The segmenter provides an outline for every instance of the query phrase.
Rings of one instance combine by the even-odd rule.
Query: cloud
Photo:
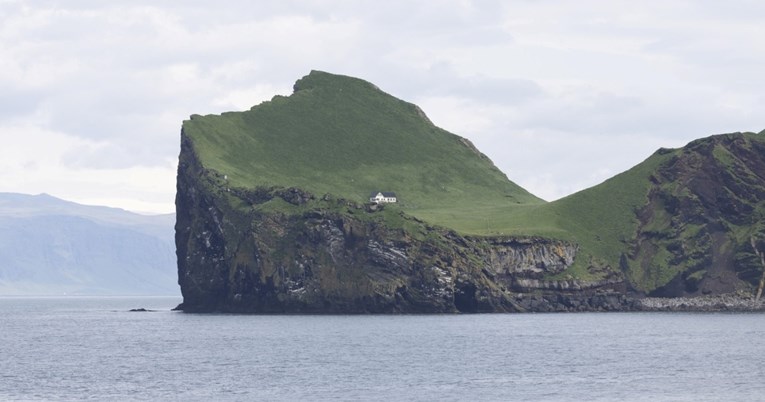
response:
[[[172,179],[181,122],[193,113],[205,114],[247,109],[277,94],[290,94],[293,82],[314,68],[367,79],[393,95],[420,104],[434,122],[471,140],[514,180],[550,200],[580,189],[643,160],[658,146],[679,146],[694,138],[714,133],[765,128],[765,83],[760,78],[765,59],[765,5],[753,2],[682,1],[644,4],[624,1],[490,1],[384,2],[328,1],[232,2],[221,8],[200,0],[177,2],[134,1],[127,3],[76,1],[0,2],[0,135],[6,144],[2,189],[6,191],[49,191],[54,187],[77,199],[134,200],[134,205],[160,198],[170,210],[174,191]],[[150,182],[158,189],[147,190],[145,181],[152,174],[166,179]],[[32,143],[17,139],[23,133]]]
[[[121,149],[109,149],[112,145],[107,142],[100,142],[83,139],[29,125],[0,125],[0,138],[6,146],[0,148],[0,191],[36,194],[44,192],[78,202],[94,202],[98,200],[119,200],[118,203],[109,204],[138,211],[155,212],[171,212],[174,195],[169,189],[174,187],[175,173],[175,161],[165,160],[165,164],[154,167],[105,168],[93,170],[67,163],[66,159],[75,154],[91,154],[97,152],[113,152],[110,156],[117,157],[125,151]]]
[[[31,114],[37,109],[40,101],[40,95],[37,91],[29,89],[24,89],[16,88],[8,83],[4,85],[0,85],[0,120],[10,120],[22,118]]]

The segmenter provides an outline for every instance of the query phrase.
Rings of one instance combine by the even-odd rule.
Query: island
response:
[[[545,202],[513,182],[468,140],[435,126],[419,107],[390,95],[365,80],[313,70],[295,83],[291,96],[277,96],[246,111],[192,117],[183,122],[177,181],[175,241],[183,303],[177,308],[186,312],[254,313],[259,314],[552,312],[563,311],[702,310],[758,310],[765,274],[765,132],[730,133],[702,138],[678,149],[661,149],[633,168],[598,185],[553,202]]]

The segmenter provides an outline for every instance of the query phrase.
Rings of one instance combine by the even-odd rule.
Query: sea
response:
[[[586,313],[442,315],[264,315],[192,314],[170,311],[181,301],[179,297],[0,297],[0,401],[82,401],[453,401],[765,401],[765,315],[753,313]],[[130,312],[139,308],[152,311]]]

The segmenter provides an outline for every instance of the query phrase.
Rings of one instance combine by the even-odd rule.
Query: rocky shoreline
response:
[[[765,312],[765,300],[756,301],[754,296],[743,292],[715,295],[710,295],[691,297],[644,297],[611,291],[606,292],[596,292],[592,294],[570,293],[518,294],[514,299],[512,312],[534,313],[597,312]]]
[[[729,294],[691,297],[662,298],[658,297],[634,297],[614,292],[592,294],[591,296],[556,294],[518,294],[505,311],[460,312],[456,311],[451,312],[459,314],[483,313],[502,313],[506,314],[521,313],[572,313],[595,312],[692,312],[701,313],[724,312],[738,313],[757,312],[765,312],[765,300],[756,301],[754,296],[742,292]],[[360,310],[351,312],[336,311],[316,312],[264,312],[255,314],[382,314],[417,314],[417,312],[376,312]],[[230,313],[231,311],[202,308],[182,304],[172,310],[190,313]]]
[[[636,299],[636,306],[638,310],[643,311],[691,312],[761,312],[765,311],[765,302],[762,300],[756,301],[752,295],[741,293],[735,293],[731,294],[726,294],[710,296],[665,298],[648,297],[640,299]]]

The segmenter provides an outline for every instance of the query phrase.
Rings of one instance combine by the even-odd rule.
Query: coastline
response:
[[[692,297],[661,298],[655,297],[647,297],[636,300],[636,306],[641,311],[676,312],[765,312],[765,302],[761,299],[756,301],[754,296],[740,292],[738,293]]]

